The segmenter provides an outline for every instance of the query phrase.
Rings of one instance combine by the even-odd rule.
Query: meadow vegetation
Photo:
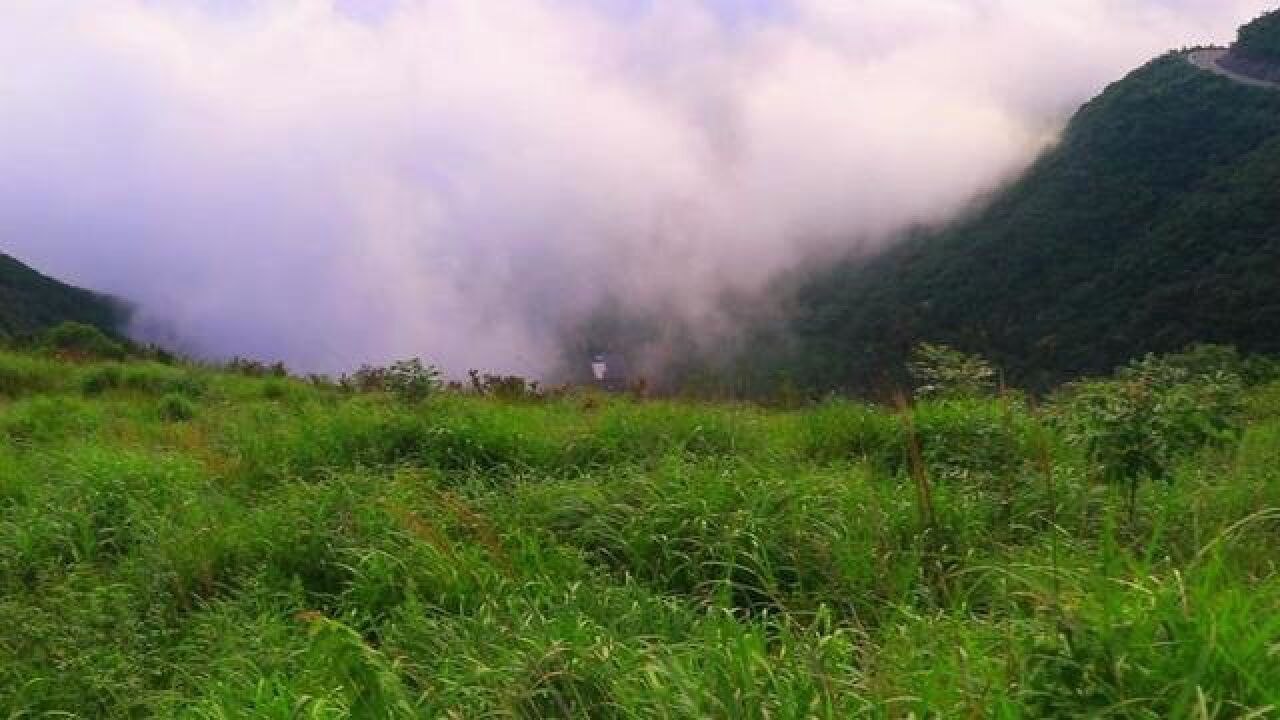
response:
[[[0,715],[5,717],[412,718],[1270,717],[1280,713],[1280,477],[1280,387],[1268,367],[1217,348],[1135,362],[1117,374],[1034,399],[998,387],[980,361],[935,347],[915,361],[926,390],[889,408],[836,399],[798,409],[641,399],[582,391],[548,392],[502,379],[449,388],[418,362],[338,382],[299,379],[244,363],[225,368],[23,350],[0,352]]]

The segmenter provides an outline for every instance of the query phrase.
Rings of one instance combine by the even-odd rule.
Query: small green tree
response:
[[[1130,515],[1136,511],[1136,491],[1142,480],[1170,481],[1176,461],[1207,446],[1224,444],[1238,438],[1242,383],[1238,375],[1217,370],[1194,371],[1188,368],[1182,357],[1164,358],[1148,356],[1118,371],[1115,379],[1077,383],[1069,388],[1056,413],[1065,428],[1068,441],[1084,450],[1096,474],[1105,481],[1128,486]]]
[[[972,397],[991,394],[996,386],[996,371],[986,360],[979,356],[964,353],[948,346],[940,344],[921,343],[914,349],[907,367],[909,373],[916,385],[916,396],[926,398]]]
[[[441,373],[435,366],[425,365],[418,357],[393,363],[386,371],[386,389],[408,402],[420,402],[441,389]]]

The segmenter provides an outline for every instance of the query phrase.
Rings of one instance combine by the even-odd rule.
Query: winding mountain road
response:
[[[1280,82],[1276,82],[1249,76],[1223,67],[1220,62],[1230,51],[1225,48],[1208,48],[1188,52],[1186,56],[1189,62],[1200,68],[1223,76],[1244,84],[1257,87],[1280,90]]]

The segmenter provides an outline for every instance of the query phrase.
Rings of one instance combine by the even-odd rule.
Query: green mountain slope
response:
[[[74,321],[95,326],[110,334],[115,334],[127,320],[128,308],[122,303],[112,298],[67,285],[41,274],[8,255],[0,253],[0,336],[19,337],[31,335],[65,321]]]
[[[1280,62],[1280,12],[1272,12],[1261,17],[1241,28],[1237,42],[1232,47],[1233,54],[1263,61]]]
[[[806,386],[869,388],[883,382],[886,369],[899,368],[910,346],[921,341],[944,342],[992,356],[1016,382],[1038,385],[1080,374],[1105,372],[1139,353],[1173,350],[1194,342],[1227,343],[1252,352],[1280,352],[1280,167],[1280,91],[1248,86],[1194,67],[1182,54],[1169,54],[1141,68],[1085,106],[1071,122],[1061,142],[985,210],[947,230],[911,240],[874,259],[844,262],[808,278],[794,292],[788,331],[796,347],[788,363]]]

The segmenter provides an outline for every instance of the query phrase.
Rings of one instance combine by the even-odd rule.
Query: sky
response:
[[[716,299],[726,290],[761,294],[770,279],[802,262],[887,243],[908,226],[944,223],[1016,174],[1051,144],[1074,108],[1146,60],[1173,47],[1229,42],[1237,26],[1274,5],[1270,0],[347,0],[4,0],[0,19],[0,249],[63,279],[127,298],[137,306],[134,332],[209,357],[248,356],[283,361],[300,370],[335,372],[417,355],[457,375],[471,368],[538,375],[552,368],[561,332],[608,299],[724,333]]]

